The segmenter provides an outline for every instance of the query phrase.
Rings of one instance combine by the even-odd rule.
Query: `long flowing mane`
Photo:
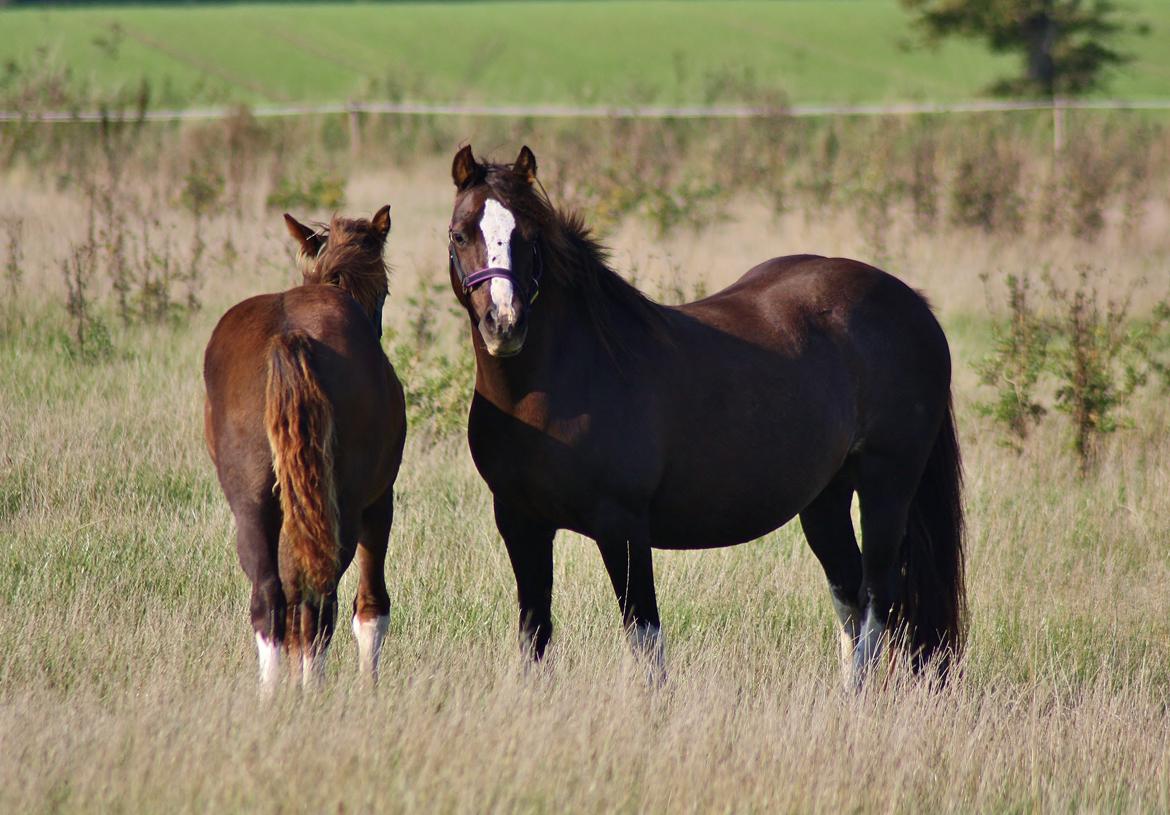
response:
[[[509,164],[484,163],[483,181],[502,202],[517,215],[520,223],[534,224],[540,233],[544,279],[572,294],[573,300],[582,306],[587,320],[608,352],[615,360],[634,351],[629,342],[632,337],[628,327],[633,326],[659,339],[666,337],[665,310],[611,268],[607,249],[597,242],[579,213],[557,209],[549,200],[544,190]]]
[[[384,237],[367,219],[351,219],[334,216],[329,225],[314,224],[325,243],[315,257],[307,255],[303,250],[298,253],[298,261],[306,284],[314,283],[335,285],[349,292],[366,313],[372,316],[379,310],[388,292],[389,269],[383,257]]]

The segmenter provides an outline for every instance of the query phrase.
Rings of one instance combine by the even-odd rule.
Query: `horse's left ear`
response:
[[[315,258],[324,242],[322,236],[315,230],[300,223],[286,212],[283,217],[290,235],[299,243],[301,251],[306,257]]]
[[[517,158],[513,166],[516,171],[524,174],[530,184],[536,179],[537,171],[537,164],[535,156],[528,146],[524,145],[521,149]]]
[[[391,206],[387,204],[377,211],[371,220],[372,227],[385,239],[391,228],[391,221],[390,214]]]
[[[463,190],[482,179],[484,168],[475,159],[470,145],[466,145],[457,152],[452,165],[452,178],[457,190]]]

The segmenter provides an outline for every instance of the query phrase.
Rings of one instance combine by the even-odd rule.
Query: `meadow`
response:
[[[77,84],[105,96],[137,93],[145,77],[154,104],[336,102],[356,99],[535,104],[702,103],[757,102],[762,95],[799,103],[963,100],[980,95],[997,76],[1017,68],[1013,56],[990,56],[978,42],[950,42],[933,51],[910,48],[917,38],[896,0],[749,2],[663,2],[659,0],[603,2],[260,4],[154,7],[137,5],[67,9],[0,9],[0,64],[27,65],[40,49]],[[1106,94],[1129,98],[1164,97],[1170,69],[1164,31],[1170,30],[1170,6],[1160,0],[1131,0],[1124,17],[1148,22],[1154,34],[1128,37],[1123,44],[1136,58],[1116,74]]]
[[[220,123],[53,125],[24,122],[0,126],[0,626],[0,811],[363,812],[1166,811],[1170,806],[1170,419],[1163,365],[1170,353],[1158,306],[1170,297],[1170,128],[1159,118],[1070,111],[1064,152],[1055,156],[1046,115],[739,122],[548,121],[412,118],[255,120],[245,110]],[[446,270],[450,156],[463,142],[504,161],[531,144],[553,201],[583,210],[612,251],[613,266],[664,303],[712,292],[766,257],[805,251],[854,257],[884,266],[929,296],[951,340],[956,408],[965,459],[970,633],[961,676],[940,691],[895,671],[859,696],[840,687],[834,617],[824,579],[795,522],[757,542],[720,551],[654,554],[670,680],[654,691],[627,650],[602,562],[592,542],[564,533],[555,545],[554,642],[546,665],[526,672],[515,651],[515,581],[461,433],[474,378],[465,317],[455,309]],[[235,560],[233,523],[202,442],[202,351],[216,319],[238,299],[295,284],[294,252],[279,213],[320,220],[335,211],[366,215],[393,204],[384,344],[408,391],[410,427],[387,574],[394,608],[377,691],[358,686],[352,636],[339,630],[323,690],[259,699],[246,581]],[[1016,350],[1010,276],[1031,281],[1031,308],[1056,325],[1084,273],[1097,314],[1089,335],[1120,325],[1134,355],[1109,359],[1105,406],[1117,429],[1099,433],[1086,471],[1077,460],[1060,370],[1070,346],[1054,339],[1051,362],[1025,397],[1048,411],[1015,438],[995,407],[1030,359]],[[487,5],[442,6],[443,16],[488,14]],[[291,14],[358,14],[368,9],[296,7]],[[174,14],[258,14],[253,7],[225,7]],[[517,12],[541,20],[542,4],[517,4]],[[340,592],[344,612],[356,587],[348,574]],[[1108,299],[1129,305],[1111,322]]]

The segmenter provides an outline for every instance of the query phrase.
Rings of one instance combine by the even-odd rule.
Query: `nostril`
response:
[[[484,321],[486,326],[491,329],[495,329],[497,323],[497,319],[494,308],[485,315]]]

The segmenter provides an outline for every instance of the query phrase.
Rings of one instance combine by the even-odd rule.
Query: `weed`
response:
[[[1000,140],[977,141],[968,145],[956,168],[951,199],[951,220],[958,226],[977,227],[987,232],[1004,231],[1010,233],[1018,232],[1021,226],[1021,198],[1019,192],[1024,162],[1014,148]]]
[[[296,177],[280,176],[266,200],[269,209],[282,210],[303,210],[336,211],[345,205],[345,179],[338,176],[326,173],[308,171]]]
[[[108,329],[102,319],[96,315],[92,291],[96,274],[97,256],[95,228],[91,219],[86,240],[72,249],[62,266],[67,295],[65,307],[69,320],[69,332],[63,336],[65,351],[72,358],[87,362],[94,362],[110,357],[113,349]]]
[[[1019,452],[1031,429],[1048,412],[1038,400],[1037,386],[1046,368],[1052,328],[1037,312],[1030,297],[1031,285],[1029,276],[1008,275],[1006,279],[1008,298],[1008,317],[1005,324],[992,324],[993,352],[975,366],[981,382],[996,389],[996,399],[992,402],[979,404],[980,413],[991,417],[1006,428],[1009,434],[1008,446]],[[983,275],[984,287],[988,286],[988,275]]]
[[[24,259],[22,242],[23,220],[19,218],[11,218],[4,221],[4,229],[6,237],[6,252],[4,266],[4,276],[7,287],[7,294],[5,308],[5,333],[18,330],[24,323],[18,300],[23,276],[23,263]]]
[[[1152,342],[1167,324],[1165,302],[1159,305],[1152,322],[1136,327],[1130,317],[1131,296],[1104,300],[1090,279],[1092,271],[1087,265],[1079,268],[1076,287],[1070,289],[1059,286],[1049,277],[1049,295],[1058,312],[1052,326],[1062,341],[1052,348],[1052,370],[1057,379],[1056,408],[1069,416],[1072,426],[1072,447],[1077,456],[1082,477],[1090,472],[1102,436],[1114,432],[1119,426],[1117,413],[1127,403],[1137,387],[1144,385],[1159,362],[1151,356]]]
[[[1137,320],[1131,316],[1131,289],[1120,299],[1104,297],[1092,281],[1092,269],[1081,266],[1074,288],[1061,287],[1048,272],[1044,276],[1048,291],[1047,312],[1042,314],[1033,304],[1029,277],[1006,276],[1009,314],[1005,324],[993,324],[994,351],[975,367],[983,383],[996,389],[996,400],[978,405],[981,412],[1005,427],[1009,435],[1008,445],[1019,452],[1033,427],[1049,412],[1040,398],[1050,389],[1054,408],[1070,417],[1072,446],[1082,478],[1091,472],[1102,438],[1121,427],[1120,415],[1136,390],[1154,375],[1167,375],[1166,354],[1170,341],[1170,301],[1156,304],[1149,318]]]

